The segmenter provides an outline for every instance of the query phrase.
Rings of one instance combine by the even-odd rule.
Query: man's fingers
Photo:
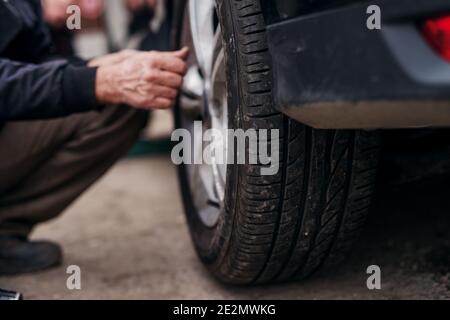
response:
[[[159,97],[155,99],[155,106],[156,108],[165,109],[172,108],[174,105],[175,101],[174,99],[170,99],[161,97]]]
[[[129,105],[130,105],[136,108],[143,109],[164,109],[173,107],[175,103],[175,98],[171,98],[153,95],[154,94],[145,94],[145,92],[138,93],[134,93],[129,96]]]
[[[176,89],[180,88],[183,82],[183,77],[179,74],[167,71],[159,70],[155,69],[150,72],[149,73],[146,77],[146,80],[152,83],[154,83]]]
[[[136,86],[129,85],[130,87],[129,96],[130,105],[140,108],[148,109],[155,108],[169,108],[173,107],[179,90],[183,82],[183,77],[187,70],[187,65],[185,61],[190,53],[187,47],[175,52],[153,52],[136,55],[136,59],[130,58],[129,65],[125,65],[124,68],[137,75],[136,82]]]
[[[187,60],[187,57],[188,59],[190,53],[190,49],[187,47],[183,47],[183,48],[176,51],[151,51],[159,55],[162,55],[170,57],[175,57],[183,60]]]
[[[185,47],[177,51],[171,53],[175,56],[185,61],[188,59],[190,51],[188,47]]]
[[[156,81],[156,83],[173,88],[178,89],[182,86],[183,82],[183,78],[181,75],[167,71],[160,71],[160,76]]]
[[[177,57],[172,54],[167,53],[163,54],[162,55],[161,53],[156,56],[152,63],[152,67],[154,67],[158,68],[162,70],[173,72],[178,74],[183,75],[185,74],[187,70],[187,66],[185,61],[180,58]]]
[[[145,106],[145,108],[152,109],[165,109],[172,108],[176,100],[162,97],[157,97],[155,98],[150,100]]]
[[[150,84],[146,86],[143,86],[140,90],[144,95],[148,94],[155,97],[160,97],[172,99],[176,98],[178,92],[176,89],[169,87],[161,85],[154,84]]]

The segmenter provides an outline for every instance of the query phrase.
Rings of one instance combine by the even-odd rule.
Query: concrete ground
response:
[[[66,251],[64,265],[48,272],[11,278],[0,278],[0,287],[19,290],[29,299],[242,299],[393,299],[420,298],[429,299],[450,298],[450,201],[448,197],[450,187],[449,183],[434,183],[429,185],[411,186],[397,192],[380,190],[378,199],[365,231],[345,265],[331,274],[318,276],[305,282],[252,288],[240,288],[224,286],[212,279],[197,258],[190,241],[182,210],[175,171],[168,156],[157,156],[152,158],[130,159],[122,161],[103,179],[88,192],[59,219],[37,229],[34,238],[47,238],[60,242]],[[382,290],[369,291],[366,286],[366,267],[372,264],[380,265],[382,274]],[[66,288],[66,268],[70,265],[81,266],[82,290],[72,292]]]

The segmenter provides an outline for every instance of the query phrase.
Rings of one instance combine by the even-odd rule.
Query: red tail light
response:
[[[425,37],[429,43],[437,52],[441,56],[445,59],[450,62],[450,16],[441,17],[427,20],[426,20],[422,28],[423,33]]]

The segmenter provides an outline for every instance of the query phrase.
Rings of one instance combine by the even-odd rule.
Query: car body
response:
[[[299,121],[317,128],[389,128],[440,127],[450,125],[450,64],[435,52],[422,33],[422,23],[427,19],[450,13],[450,1],[440,0],[383,0],[375,2],[381,11],[381,29],[370,30],[365,26],[370,14],[367,9],[373,3],[369,1],[310,1],[308,6],[301,7],[296,0],[272,0],[262,2],[266,17],[269,49],[273,57],[275,104],[276,108]]]

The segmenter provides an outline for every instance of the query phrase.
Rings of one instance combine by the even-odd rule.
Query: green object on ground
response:
[[[169,154],[171,150],[171,146],[172,144],[170,140],[166,139],[162,139],[160,140],[139,140],[132,148],[128,153],[128,157],[137,157],[149,155]]]

